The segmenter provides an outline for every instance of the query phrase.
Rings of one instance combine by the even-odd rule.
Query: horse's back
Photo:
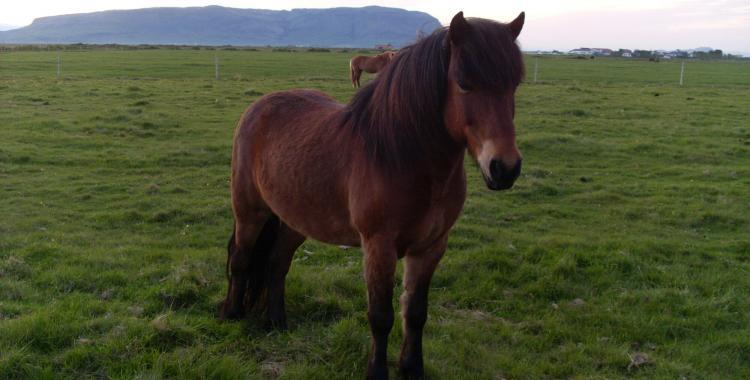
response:
[[[351,59],[350,62],[350,66],[357,68],[361,68],[362,64],[366,62],[366,61],[371,57],[359,55],[361,56],[356,56]]]
[[[276,92],[265,95],[254,102],[245,112],[238,128],[242,131],[249,128],[257,127],[259,122],[266,118],[280,118],[293,117],[299,114],[331,112],[343,107],[329,96],[321,91],[306,89],[291,90]]]
[[[250,145],[257,140],[262,140],[266,144],[275,140],[285,141],[298,139],[299,137],[314,134],[313,130],[328,122],[343,106],[325,93],[315,90],[300,89],[270,93],[260,98],[251,105],[244,113],[237,127],[234,139],[235,149],[240,145]]]
[[[325,138],[321,135],[330,135],[329,127],[343,106],[325,93],[315,90],[300,89],[270,93],[260,98],[251,105],[244,113],[235,132],[234,143],[235,154],[243,154],[237,150],[256,152],[248,157],[234,157],[238,162],[259,157],[257,153],[274,149],[284,150],[298,148],[317,138]]]

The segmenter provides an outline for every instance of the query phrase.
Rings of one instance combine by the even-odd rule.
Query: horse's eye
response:
[[[465,93],[464,94],[469,92],[472,91],[472,87],[469,85],[465,83],[459,82],[458,85],[461,93]]]

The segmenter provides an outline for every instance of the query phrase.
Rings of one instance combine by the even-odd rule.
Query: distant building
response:
[[[569,54],[573,55],[588,56],[611,56],[613,52],[611,49],[603,48],[580,48],[569,51]]]
[[[613,56],[628,58],[632,58],[633,57],[633,53],[632,50],[628,49],[618,49],[617,51],[612,53]]]
[[[590,57],[599,56],[606,57],[610,56],[614,57],[633,58],[649,58],[670,60],[671,59],[699,58],[714,57],[721,57],[721,51],[717,50],[711,50],[711,48],[706,47],[690,50],[640,50],[622,49],[613,50],[606,48],[590,48],[583,47],[569,51],[567,54]]]
[[[379,45],[375,45],[375,49],[383,51],[391,50],[395,50],[395,48],[390,44],[377,44]]]
[[[675,58],[687,58],[691,57],[690,52],[681,50],[677,49],[679,50],[667,51],[659,50],[654,52],[655,57],[659,57],[667,60]]]
[[[588,56],[593,55],[593,53],[592,49],[588,48],[580,48],[576,49],[569,51],[569,54],[574,55]]]
[[[689,56],[689,52],[681,50],[677,49],[679,50],[672,51],[668,53],[673,56],[675,58],[688,58]]]

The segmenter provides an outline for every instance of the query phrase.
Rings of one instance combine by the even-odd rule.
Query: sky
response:
[[[394,0],[280,0],[268,1],[212,0],[79,0],[53,1],[27,0],[21,1],[3,0],[0,4],[0,29],[29,25],[36,17],[114,9],[130,9],[160,6],[175,7],[217,5],[240,8],[281,9],[378,5],[423,11],[433,15],[446,25],[457,11],[463,10],[466,16],[488,18],[507,22],[516,17],[521,10],[526,12],[526,25],[519,40],[524,50],[568,50],[579,47],[659,49],[687,49],[705,46],[722,49],[726,52],[750,54],[750,0],[567,0],[491,1],[464,0],[460,1]]]

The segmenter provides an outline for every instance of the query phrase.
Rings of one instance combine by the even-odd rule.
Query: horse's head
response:
[[[508,25],[482,19],[466,19],[460,11],[453,19],[450,25],[446,42],[450,51],[445,109],[445,122],[450,135],[456,140],[466,145],[470,153],[478,162],[487,185],[492,190],[510,189],[520,173],[522,157],[516,145],[514,120],[515,106],[514,96],[523,74],[523,65],[521,51],[515,42],[524,24],[524,12]]]

